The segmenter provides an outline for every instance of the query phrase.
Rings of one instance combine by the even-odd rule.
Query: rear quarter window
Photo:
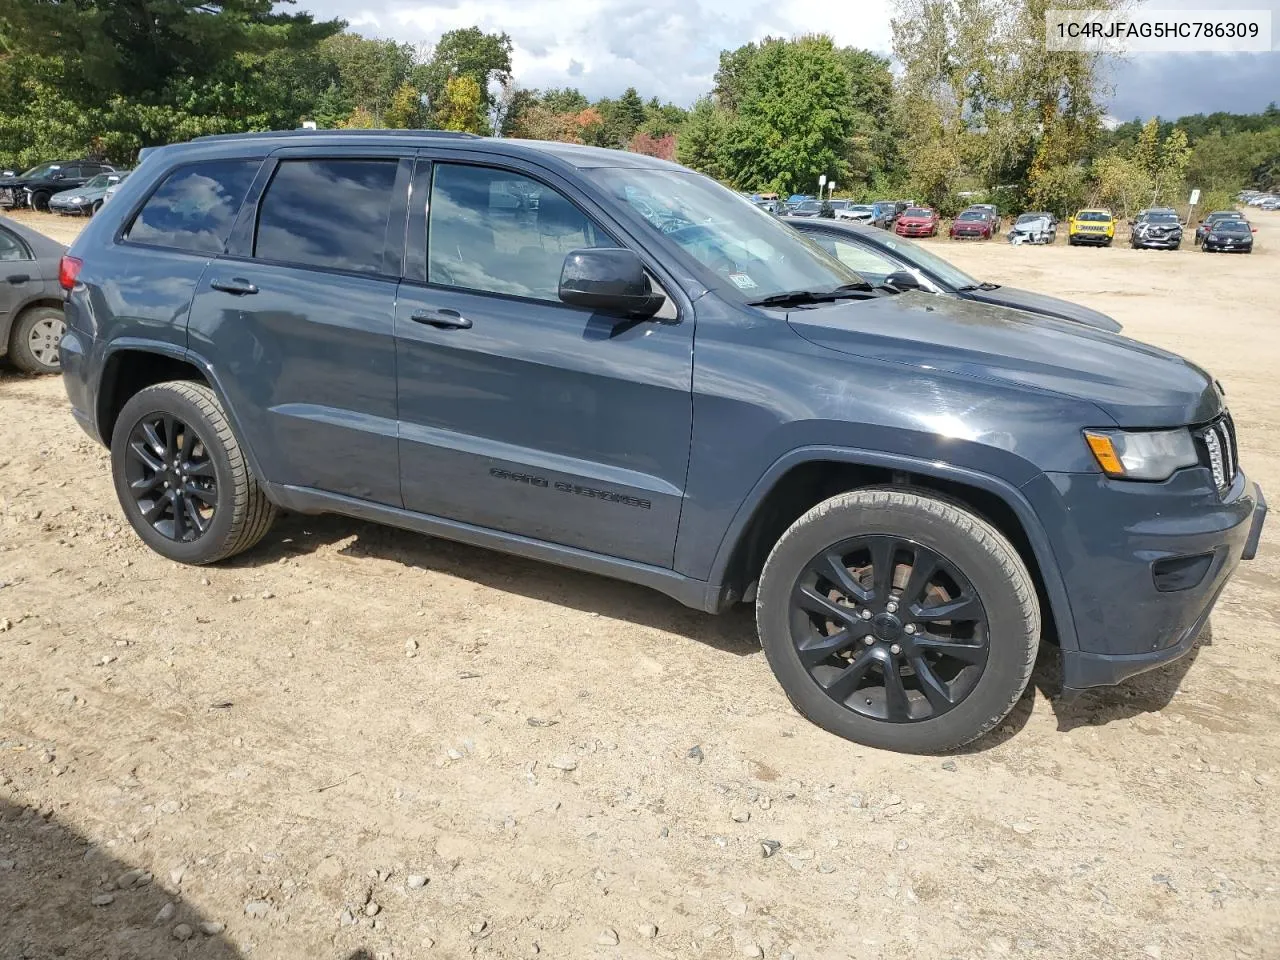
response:
[[[214,254],[221,252],[261,161],[255,160],[219,160],[185,165],[170,172],[140,209],[125,234],[128,241],[192,252]]]

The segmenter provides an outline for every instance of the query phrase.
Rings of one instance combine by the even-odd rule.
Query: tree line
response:
[[[976,192],[1008,209],[1039,208],[1062,214],[1088,203],[1107,204],[1127,215],[1144,206],[1182,202],[1189,185],[1205,190],[1204,204],[1219,206],[1244,186],[1270,187],[1280,179],[1280,109],[1253,115],[1220,114],[1104,126],[1104,88],[1097,55],[1044,50],[1044,12],[1078,0],[898,0],[893,25],[893,60],[836,42],[824,34],[768,39],[722,52],[712,89],[687,109],[632,89],[593,101],[574,88],[528,89],[513,76],[510,36],[473,27],[448,32],[431,48],[359,36],[339,20],[323,20],[268,0],[0,0],[0,165],[25,166],[53,158],[92,155],[127,164],[139,148],[213,133],[293,128],[308,120],[323,128],[432,128],[584,143],[672,158],[743,190],[812,193],[822,175],[837,184],[837,194],[863,199],[907,196],[951,213]],[[1094,8],[1124,0],[1086,0]]]

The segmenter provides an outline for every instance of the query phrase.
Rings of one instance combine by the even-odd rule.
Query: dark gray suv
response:
[[[953,748],[992,729],[1024,692],[1042,637],[1061,646],[1067,689],[1112,684],[1188,652],[1239,560],[1254,556],[1266,510],[1261,492],[1238,468],[1235,431],[1220,389],[1204,371],[1169,353],[1071,322],[913,291],[888,296],[797,232],[714,181],[660,159],[578,146],[411,131],[232,135],[157,150],[78,238],[61,273],[68,295],[63,371],[75,417],[110,450],[116,493],[137,534],[164,557],[200,565],[252,548],[279,510],[341,513],[636,581],[709,613],[753,601],[766,656],[796,708],[826,729],[866,744],[914,752]]]

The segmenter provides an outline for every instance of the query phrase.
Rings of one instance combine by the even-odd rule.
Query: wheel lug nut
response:
[[[890,600],[887,605],[887,610],[889,613],[893,613],[897,611],[898,605],[896,601]]]
[[[901,653],[901,647],[897,644],[893,644],[890,648],[890,652],[896,655]]]
[[[872,618],[872,613],[869,609],[865,608],[860,612],[860,618],[864,620],[868,620]]]
[[[868,635],[864,637],[863,641],[865,645],[870,646],[874,644],[875,640],[872,635]]]
[[[914,624],[907,624],[904,629],[907,634],[915,634],[917,629]]]

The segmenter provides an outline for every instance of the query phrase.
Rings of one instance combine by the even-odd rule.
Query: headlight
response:
[[[1099,430],[1085,430],[1085,438],[1101,469],[1110,477],[1135,480],[1160,481],[1167,479],[1178,469],[1195,465],[1200,461],[1189,430],[1183,428],[1169,431],[1135,432]]]
[[[79,204],[84,202],[84,198],[79,196],[74,196],[70,198],[65,202],[75,204]]]

